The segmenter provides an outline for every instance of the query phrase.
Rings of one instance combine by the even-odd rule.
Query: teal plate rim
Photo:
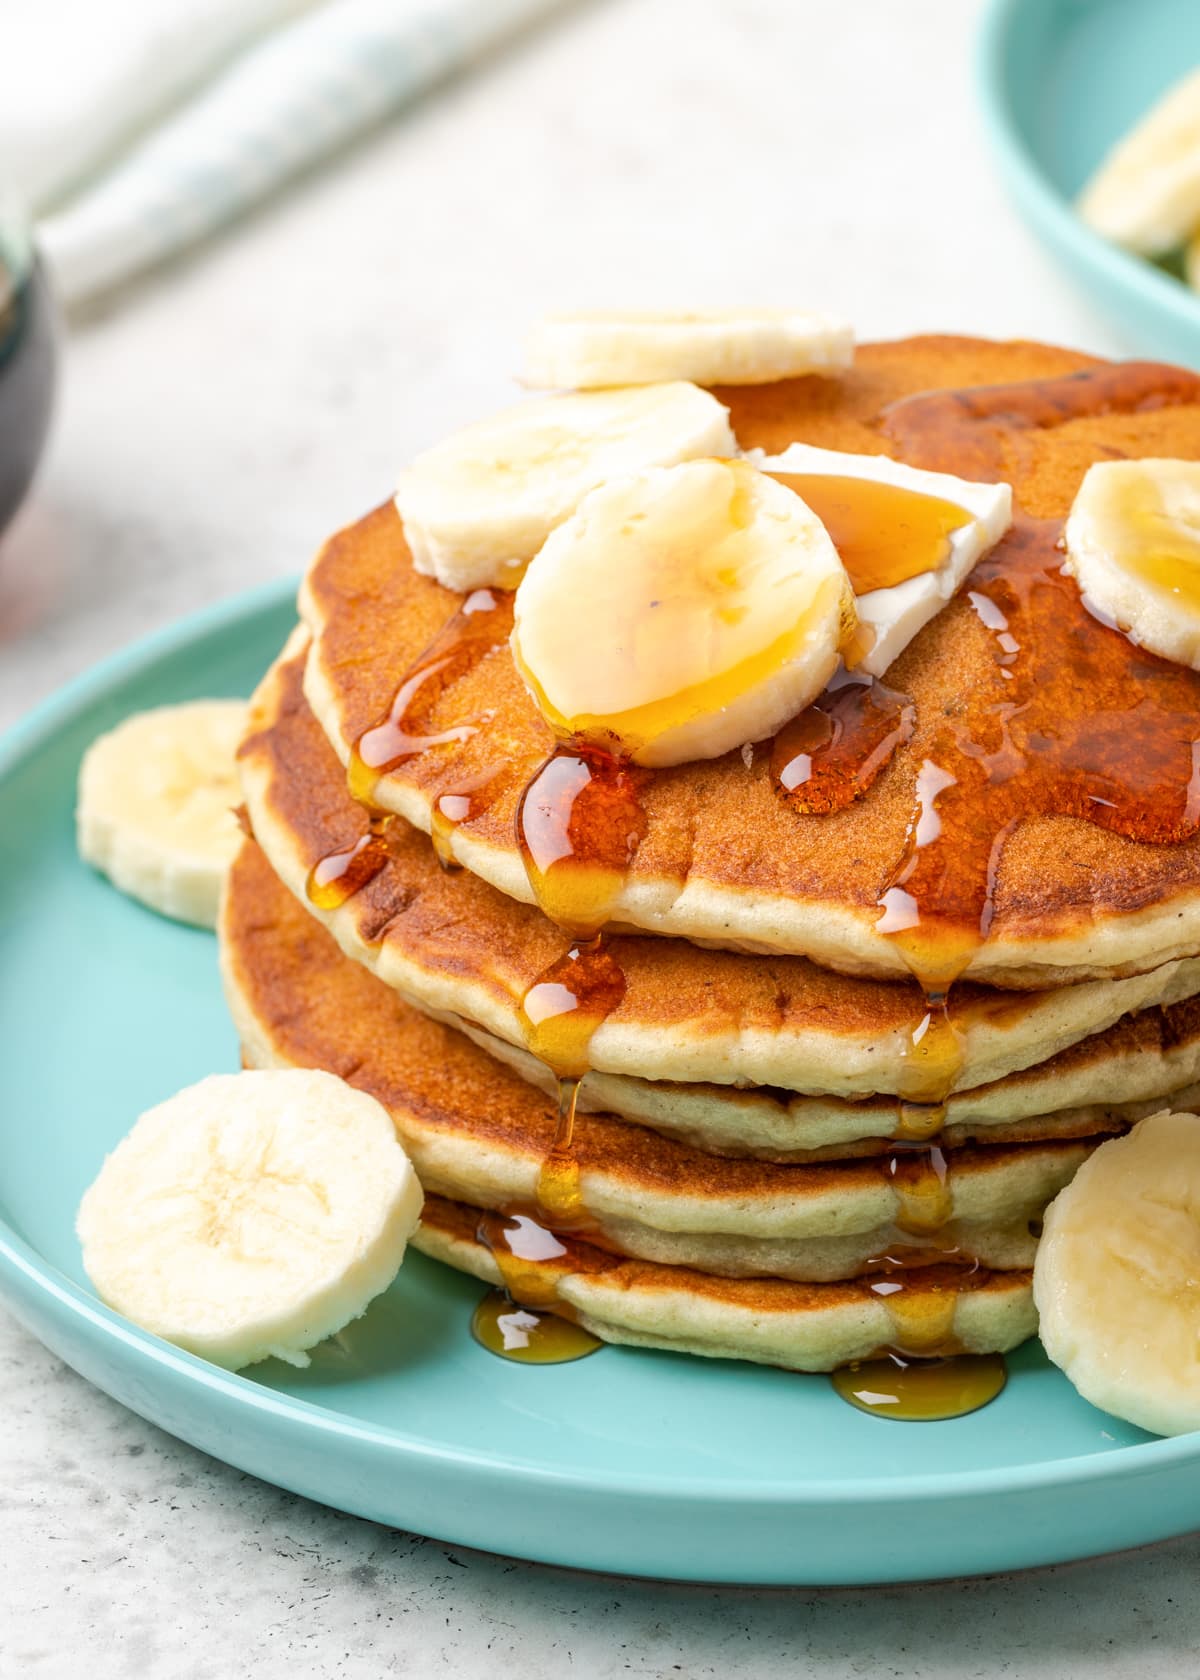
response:
[[[570,1471],[509,1452],[486,1452],[395,1426],[380,1426],[219,1369],[137,1328],[105,1307],[0,1219],[0,1290],[20,1320],[86,1378],[156,1424],[243,1470],[346,1511],[451,1541],[548,1563],[656,1578],[744,1584],[846,1585],[987,1573],[1079,1558],[1184,1533],[1200,1524],[1200,1436],[1130,1444],[1024,1465],[817,1480],[781,1467],[773,1481],[731,1475],[713,1485],[701,1475]],[[268,585],[211,605],[114,653],[51,696],[0,738],[0,782],[112,687],[144,674],[192,645],[284,608],[295,591],[292,582]],[[875,1553],[851,1563],[857,1534],[882,1518],[916,1542],[905,1557]],[[314,1468],[321,1444],[335,1441],[356,1459],[359,1491],[344,1495]],[[386,1465],[414,1479],[410,1511],[380,1506],[362,1479]],[[1078,1517],[1064,1531],[1042,1532],[1059,1495],[1072,1489],[1081,1500]],[[728,1531],[709,1537],[696,1517],[705,1510],[714,1519],[733,1519],[741,1545],[733,1559]],[[1121,1522],[1105,1520],[1114,1484],[1131,1490],[1130,1510]],[[522,1520],[499,1528],[495,1513],[513,1514],[513,1500],[526,1502]],[[995,1535],[972,1536],[990,1507],[1000,1525]],[[591,1534],[570,1534],[567,1514],[595,1523]],[[468,1491],[489,1509],[468,1511],[461,1500]],[[888,1429],[924,1428],[891,1422]]]
[[[1024,133],[1013,103],[1014,59],[1024,30],[1044,21],[1054,7],[1063,12],[1062,0],[990,0],[978,37],[975,80],[987,136],[1014,201],[1043,242],[1133,338],[1140,332],[1176,357],[1200,364],[1200,296],[1149,262],[1105,240],[1079,219],[1065,193],[1051,180]],[[1112,4],[1114,0],[1075,0],[1075,12]]]

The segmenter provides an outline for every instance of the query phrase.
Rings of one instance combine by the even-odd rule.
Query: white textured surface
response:
[[[1030,335],[1121,351],[1023,234],[992,179],[974,111],[970,64],[979,0],[592,0],[567,20],[431,103],[222,242],[75,334],[52,455],[33,502],[0,550],[0,726],[107,650],[216,596],[297,569],[323,534],[385,494],[402,459],[508,396],[518,329],[539,309],[589,303],[787,301],[845,312],[866,336],[935,327]],[[0,1432],[0,1674],[89,1680],[465,1676],[782,1676],[1174,1676],[1192,1671],[1200,1638],[1200,1541],[1018,1579],[860,1593],[726,1593],[586,1578],[461,1552],[327,1512],[199,1456],[94,1392],[0,1314],[5,1427]]]

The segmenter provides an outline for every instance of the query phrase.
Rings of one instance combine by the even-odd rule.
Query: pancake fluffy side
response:
[[[1029,1227],[1090,1152],[1092,1139],[945,1150],[945,1218],[929,1220],[926,1205],[916,1207],[929,1231],[906,1232],[903,1164],[885,1158],[803,1165],[717,1158],[610,1115],[578,1115],[573,1145],[592,1242],[626,1255],[733,1276],[764,1275],[814,1281],[857,1275],[876,1254],[936,1250],[998,1269],[1030,1266],[1035,1244]],[[510,1211],[535,1210],[538,1171],[556,1136],[556,1104],[450,1028],[425,1018],[343,954],[277,882],[260,850],[247,840],[233,866],[222,909],[219,940],[227,997],[249,1066],[318,1067],[345,1078],[386,1106],[427,1190],[481,1207]]]
[[[764,1363],[801,1371],[829,1371],[897,1343],[896,1327],[881,1296],[872,1291],[870,1280],[806,1284],[776,1279],[722,1279],[693,1269],[619,1258],[566,1238],[562,1258],[539,1267],[539,1284],[552,1288],[560,1309],[604,1341]],[[935,1267],[906,1275],[906,1296],[916,1310],[939,1320],[949,1297],[954,1302],[948,1335],[964,1353],[1007,1352],[1037,1331],[1030,1272],[969,1272]],[[421,1223],[411,1242],[422,1252],[493,1285],[503,1282],[495,1258],[477,1236],[478,1209],[443,1198],[427,1195]],[[545,1307],[545,1298],[526,1304]]]
[[[321,909],[309,902],[305,885],[315,864],[366,835],[367,815],[348,795],[344,773],[307,706],[302,687],[304,643],[293,640],[252,701],[250,733],[241,750],[242,785],[252,828],[278,877],[350,955],[423,1010],[468,1020],[500,1040],[526,1048],[519,1004],[529,988],[569,947],[569,939],[534,908],[514,901],[469,873],[445,874],[422,835],[401,822],[393,826],[386,865],[339,908]],[[683,940],[616,936],[608,948],[626,975],[626,995],[592,1036],[589,1061],[597,1071],[659,1081],[768,1086],[852,1098],[904,1091],[912,1035],[927,1007],[917,984],[837,975],[802,958],[773,958],[701,948]],[[1011,993],[965,982],[955,989],[953,1008],[964,1052],[954,1088],[965,1091],[1039,1063],[1133,1011],[1176,1002],[1200,991],[1200,959],[1188,959],[1149,973],[1032,993]]]
[[[803,817],[779,797],[762,755],[747,765],[739,754],[655,773],[643,797],[649,825],[614,913],[614,923],[734,948],[805,954],[845,972],[904,975],[903,953],[877,929],[879,899],[906,847],[918,771],[960,697],[998,688],[992,636],[971,605],[969,583],[900,656],[887,678],[917,702],[917,729],[868,792],[843,811]],[[1146,845],[1058,811],[1028,816],[1004,841],[988,935],[965,971],[975,979],[1025,989],[1147,970],[1200,951],[1200,838]],[[301,595],[302,612],[315,637],[305,673],[307,695],[335,751],[347,763],[355,740],[385,715],[408,668],[457,610],[462,599],[413,571],[397,515],[390,504],[333,537],[311,567]],[[722,392],[742,446],[778,450],[795,440],[868,453],[906,453],[889,434],[888,406],[920,392],[1060,377],[1105,367],[1089,358],[1044,346],[952,338],[924,338],[861,347],[854,367],[841,379],[804,379]],[[475,733],[462,745],[428,750],[383,776],[373,797],[417,827],[428,831],[431,806],[443,793],[504,768],[504,791],[455,830],[451,844],[459,862],[516,900],[532,899],[513,833],[519,793],[554,744],[501,643],[445,688],[431,722],[438,729],[470,719]],[[1200,458],[1200,380],[1168,368],[1161,391],[1131,411],[1020,425],[1000,408],[958,452],[948,444],[935,464],[968,477],[1007,478],[1026,515],[1063,519],[1085,470],[1096,459],[1154,455]],[[1088,669],[1092,642],[1116,635],[1093,622],[1074,596],[1064,602]],[[584,622],[563,633],[587,634]]]

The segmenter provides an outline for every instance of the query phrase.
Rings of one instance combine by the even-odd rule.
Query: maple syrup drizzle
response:
[[[939,567],[950,555],[952,533],[973,522],[974,516],[961,506],[932,495],[890,483],[843,475],[782,472],[769,474],[796,493],[825,525],[858,596],[898,584]]]
[[[1009,451],[1018,448],[1022,433],[1054,428],[1074,420],[1133,414],[1200,401],[1200,377],[1179,368],[1151,362],[1125,362],[1086,370],[1056,378],[933,392],[901,399],[883,412],[881,431],[905,462],[929,470],[949,472],[965,479],[1004,480],[1009,469]]]
[[[882,1159],[882,1171],[897,1195],[898,1207],[895,1222],[900,1231],[927,1239],[938,1232],[952,1217],[952,1197],[949,1185],[947,1160],[941,1148],[934,1144],[895,1144]]]
[[[467,721],[438,727],[432,718],[442,696],[507,639],[512,623],[512,595],[497,590],[477,589],[467,596],[456,613],[405,674],[386,714],[359,736],[352,749],[347,778],[352,796],[369,809],[375,808],[375,795],[380,779],[431,748],[463,743],[475,735],[478,725]]]
[[[385,717],[360,736],[352,748],[347,779],[352,798],[369,813],[369,832],[320,859],[309,873],[306,890],[311,903],[324,910],[339,909],[383,869],[389,857],[386,832],[390,817],[375,801],[380,778],[432,747],[466,742],[477,730],[470,722],[438,729],[432,725],[432,713],[444,692],[504,641],[511,625],[511,596],[482,588],[471,593],[406,674]],[[450,864],[449,833],[468,814],[477,815],[484,809],[484,788],[494,784],[477,777],[447,792],[436,802],[431,820],[431,838],[440,862]]]
[[[559,1299],[555,1272],[549,1264],[568,1255],[567,1245],[537,1219],[526,1215],[485,1212],[480,1218],[476,1238],[489,1249],[501,1275],[503,1288],[491,1291],[478,1305],[472,1319],[472,1333],[490,1352],[520,1363],[558,1363],[580,1358],[600,1347],[600,1340],[574,1322],[570,1307]]]
[[[870,787],[898,747],[911,736],[917,717],[912,699],[878,680],[841,668],[816,702],[785,725],[771,745],[771,771],[776,784],[795,810],[817,815],[843,809]]]
[[[871,1278],[867,1286],[886,1308],[893,1330],[890,1349],[907,1357],[942,1358],[961,1351],[952,1333],[958,1292],[955,1287],[931,1287],[920,1274],[907,1274],[902,1267],[884,1276]],[[909,1280],[910,1275],[918,1276],[918,1284],[915,1288]]]
[[[882,898],[881,930],[891,935],[931,995],[943,997],[990,930],[998,872],[1006,842],[1023,819],[1049,814],[1070,815],[1129,839],[1164,845],[1200,834],[1200,677],[1145,652],[1086,612],[1057,552],[1058,522],[1021,518],[1006,539],[975,568],[967,598],[992,642],[994,674],[954,707],[930,744],[917,780],[914,816],[903,858]],[[917,1046],[914,1060],[943,1073],[955,1065],[950,1022],[933,1019],[929,1048]]]
[[[537,771],[523,792],[517,811],[517,836],[528,879],[542,913],[574,937],[586,941],[599,933],[609,918],[646,831],[647,821],[640,797],[651,773],[598,750],[560,746]]]
[[[621,1002],[626,988],[626,976],[599,933],[590,941],[573,943],[562,957],[544,971],[522,997],[521,1012],[527,1047],[555,1074],[558,1088],[558,1118],[553,1142],[540,1167],[536,1193],[537,1206],[550,1223],[567,1230],[586,1222],[578,1162],[574,1150],[574,1126],[580,1084],[587,1072],[590,1042],[596,1030]]]
[[[336,911],[380,873],[388,861],[389,853],[385,818],[373,817],[367,831],[350,844],[322,857],[309,872],[306,883],[306,893],[310,902],[323,911]]]
[[[540,1168],[536,1202],[551,1223],[570,1230],[586,1219],[574,1146],[574,1125],[579,1086],[588,1069],[591,1037],[623,999],[627,980],[602,931],[647,828],[639,796],[648,774],[615,757],[592,749],[559,747],[531,779],[519,802],[516,827],[527,876],[541,910],[574,938],[568,950],[538,976],[522,997],[521,1013],[527,1047],[553,1071],[558,1083],[558,1120],[554,1141]]]
[[[460,867],[452,852],[454,831],[463,823],[472,821],[486,812],[496,800],[507,780],[506,771],[488,766],[467,777],[455,777],[453,783],[434,797],[430,812],[430,838],[437,859],[443,869],[449,871]]]
[[[1059,523],[1023,518],[975,570],[968,599],[993,642],[994,680],[950,709],[921,767],[905,849],[882,894],[880,923],[924,988],[927,1005],[912,1035],[898,1117],[898,1139],[927,1144],[940,1128],[963,1056],[947,995],[990,929],[998,870],[1006,841],[1022,818],[1071,814],[1133,839],[1169,844],[1200,831],[1200,685],[1194,675],[1136,650],[1116,631],[1089,619],[1055,552]],[[573,1142],[576,1097],[592,1034],[624,996],[624,978],[601,933],[646,829],[639,796],[647,775],[613,758],[561,745],[525,789],[516,827],[537,903],[577,941],[532,984],[523,1001],[528,1042],[560,1079],[559,1118],[537,1185],[537,1214],[566,1228],[585,1219]],[[961,1356],[952,1332],[958,1287],[915,1275],[958,1252],[935,1241],[951,1210],[940,1149],[918,1151],[892,1150],[886,1168],[901,1197],[897,1226],[919,1239],[871,1262],[881,1269],[863,1283],[887,1308],[895,1336],[885,1356],[834,1374],[837,1390],[860,1408],[895,1417],[948,1417],[987,1403],[1004,1385],[1003,1360]],[[1079,417],[1136,412],[1200,399],[1200,378],[1154,364],[1127,364],[1058,379],[909,398],[888,410],[882,430],[912,464],[991,480],[1001,475],[1015,436]],[[783,792],[805,810],[838,810],[867,788],[915,726],[910,700],[849,674],[775,742],[771,763]],[[357,797],[369,803],[377,777],[429,747],[466,740],[473,725],[433,730],[431,712],[444,688],[508,633],[490,622],[507,604],[480,590],[459,615],[482,623],[438,638],[403,684],[387,717],[360,741],[350,779]],[[485,1214],[480,1230],[523,1314],[538,1318],[562,1306],[540,1267],[566,1249],[540,1219]],[[942,505],[917,554],[892,551],[860,562],[859,587],[881,587],[937,565],[954,527]],[[450,789],[441,816],[448,826],[464,819],[471,790]],[[480,1338],[491,1347],[510,1296],[498,1295]],[[847,551],[862,543],[877,512],[842,534]],[[509,1358],[536,1356],[500,1346]]]
[[[471,1330],[476,1340],[488,1351],[511,1362],[541,1365],[573,1362],[595,1352],[604,1344],[581,1326],[555,1313],[529,1308],[516,1302],[502,1289],[494,1289],[481,1299],[472,1315]]]
[[[858,1409],[873,1415],[908,1421],[942,1421],[975,1412],[993,1400],[1006,1386],[1007,1372],[1003,1356],[995,1354],[916,1360],[891,1352],[875,1359],[855,1362],[832,1373],[832,1385],[839,1396]]]
[[[994,677],[951,706],[917,773],[913,813],[903,853],[881,896],[878,929],[892,937],[926,994],[925,1012],[913,1032],[902,1085],[898,1136],[934,1136],[961,1067],[963,1045],[948,1007],[949,991],[989,933],[1003,849],[1023,819],[1053,814],[1073,815],[1135,840],[1166,843],[1192,837],[1200,828],[1199,685],[1192,674],[1140,653],[1119,633],[1091,618],[1060,566],[1060,523],[1018,515],[1014,528],[975,568],[966,597],[991,639]],[[1023,434],[1091,416],[1135,413],[1200,399],[1200,377],[1158,364],[1132,363],[1051,379],[904,398],[885,413],[882,430],[904,459],[923,468],[988,479],[1003,477]]]

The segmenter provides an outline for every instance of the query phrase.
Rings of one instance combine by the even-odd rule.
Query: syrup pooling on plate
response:
[[[477,726],[469,721],[456,721],[439,728],[432,718],[442,696],[483,659],[506,642],[511,627],[512,595],[497,590],[479,589],[466,596],[458,610],[405,675],[386,714],[358,737],[352,749],[347,781],[354,799],[369,809],[375,808],[375,795],[380,779],[431,748],[463,743],[474,734]]]
[[[889,483],[857,477],[826,474],[776,472],[769,475],[794,491],[819,518],[833,541],[857,596],[893,586],[941,566],[951,554],[951,533],[972,522],[974,516],[964,508],[941,498]]]
[[[1007,1373],[1002,1355],[957,1356],[931,1360],[914,1360],[894,1353],[873,1360],[856,1362],[832,1374],[833,1389],[846,1401],[869,1414],[907,1421],[943,1421],[976,1411],[996,1397],[1005,1386]]]
[[[472,1317],[471,1328],[475,1339],[488,1351],[511,1362],[542,1365],[572,1362],[593,1353],[604,1344],[581,1326],[555,1313],[531,1309],[516,1302],[502,1290],[496,1289],[489,1292],[478,1304]]]
[[[472,1333],[490,1352],[520,1363],[558,1363],[580,1358],[601,1346],[600,1340],[572,1321],[571,1309],[558,1298],[555,1263],[568,1255],[568,1249],[554,1233],[536,1219],[526,1215],[484,1212],[476,1234],[492,1255],[503,1280],[503,1289],[491,1291],[478,1305],[472,1319]]]

